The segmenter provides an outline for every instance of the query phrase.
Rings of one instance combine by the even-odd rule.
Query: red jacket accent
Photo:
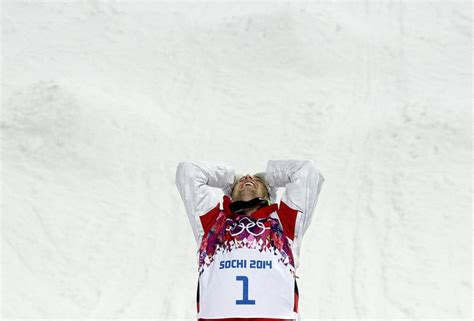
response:
[[[210,230],[215,222],[220,211],[219,204],[217,204],[217,206],[204,215],[200,216],[200,220],[203,227],[204,233],[204,235],[208,235],[207,234]]]
[[[286,205],[282,200],[280,203],[280,207],[278,211],[278,215],[283,228],[283,230],[287,237],[291,239],[292,240],[294,240],[295,232],[296,219],[297,217],[298,211],[295,210]]]

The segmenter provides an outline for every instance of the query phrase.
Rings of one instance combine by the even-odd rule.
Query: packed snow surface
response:
[[[205,160],[233,165],[238,173],[264,171],[268,159],[312,159],[326,179],[312,224],[303,241],[299,273],[301,319],[470,319],[472,315],[472,202],[472,6],[470,1],[260,2],[219,2],[3,1],[2,16],[2,297],[2,319],[145,320],[194,320],[197,277],[196,245],[174,182],[176,166],[182,160]]]

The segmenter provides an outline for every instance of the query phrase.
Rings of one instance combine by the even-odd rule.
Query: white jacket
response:
[[[285,187],[281,200],[290,208],[297,211],[292,248],[295,261],[295,269],[298,265],[301,241],[312,220],[322,186],[325,180],[323,176],[310,160],[269,160],[265,171],[271,199],[275,203],[278,188]],[[182,162],[178,164],[175,182],[185,206],[188,217],[198,246],[203,236],[204,231],[200,218],[218,205],[221,201],[211,188],[221,189],[226,195],[230,195],[230,186],[234,183],[235,173],[233,167],[224,164],[216,165],[207,162],[199,161],[197,162]]]

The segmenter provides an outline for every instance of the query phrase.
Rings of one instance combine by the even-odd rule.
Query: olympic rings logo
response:
[[[240,234],[245,231],[254,236],[258,236],[262,235],[265,231],[266,230],[271,228],[269,227],[265,227],[264,223],[262,222],[266,219],[263,218],[256,221],[252,221],[247,217],[242,217],[244,218],[240,219],[238,224],[234,223],[230,226],[226,228],[226,231],[230,232],[231,237],[232,236],[236,236]],[[259,228],[257,233],[256,233],[252,231],[255,227]]]

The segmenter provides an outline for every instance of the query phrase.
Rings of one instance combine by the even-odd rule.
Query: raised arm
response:
[[[219,188],[226,191],[233,182],[234,178],[234,170],[231,166],[223,165],[215,165],[205,162],[200,161],[198,162],[182,162],[178,164],[175,182],[181,197],[184,203],[187,214],[197,243],[199,243],[203,235],[204,231],[200,217],[204,215],[217,206],[219,206],[219,200],[217,196],[210,188]]]
[[[269,160],[267,164],[266,173],[266,177],[270,186],[270,193],[274,202],[276,198],[276,192],[279,187],[285,187],[286,190],[282,197],[280,205],[280,209],[283,209],[282,214],[288,216],[280,218],[284,222],[290,232],[291,238],[295,243],[296,251],[299,252],[299,244],[303,236],[311,222],[313,215],[322,186],[325,180],[321,173],[315,167],[313,161],[307,160]]]

